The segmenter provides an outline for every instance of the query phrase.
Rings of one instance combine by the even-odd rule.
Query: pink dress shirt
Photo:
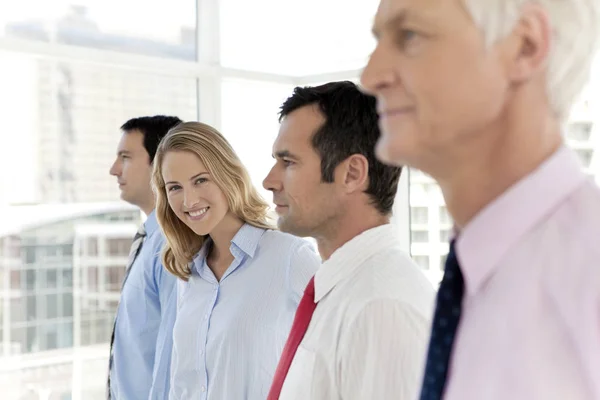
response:
[[[517,183],[479,213],[463,230],[457,239],[457,254],[465,280],[465,295],[461,320],[456,337],[444,400],[600,400],[600,188],[584,174],[574,153],[564,146],[531,174]]]

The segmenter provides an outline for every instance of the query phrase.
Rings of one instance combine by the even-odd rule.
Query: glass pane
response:
[[[114,256],[122,256],[127,257],[132,244],[132,239],[107,239],[107,243],[109,255]]]
[[[195,79],[171,77],[92,65],[23,57],[0,52],[0,60],[4,73],[0,75],[0,108],[11,109],[11,118],[2,121],[7,132],[20,132],[13,136],[13,148],[32,149],[25,152],[14,152],[7,146],[0,147],[0,170],[7,171],[0,174],[0,204],[7,203],[88,202],[114,201],[119,198],[119,190],[114,178],[108,174],[120,135],[119,127],[128,119],[136,116],[158,114],[174,114],[185,120],[197,119],[197,91]],[[36,258],[35,248],[25,248],[27,261],[32,263]],[[8,172],[14,164],[30,166],[16,175]],[[44,151],[33,151],[43,147]]]
[[[72,275],[73,273],[71,269],[65,269],[63,270],[62,271],[62,287],[67,288],[68,288],[72,287],[73,281],[73,277]]]
[[[223,65],[227,67],[298,76],[358,69],[364,67],[375,43],[370,32],[372,21],[380,0],[365,0],[350,3],[346,0],[330,0],[326,1],[312,0],[299,1],[285,0],[256,0],[252,1],[220,0],[221,44],[221,58]]]
[[[427,231],[422,231],[412,230],[411,233],[411,241],[414,243],[427,243],[429,240],[429,232]]]
[[[126,271],[125,266],[107,266],[104,270],[104,276],[105,288],[110,291],[120,291],[124,277]]]
[[[440,216],[439,216],[441,225],[442,224],[451,225],[452,223],[452,219],[446,207],[447,206],[442,206],[439,208],[440,212]]]
[[[582,165],[586,169],[590,167],[593,154],[593,149],[589,148],[583,148],[585,149],[577,148],[579,149],[575,149],[576,153],[577,154]]]
[[[0,30],[5,36],[47,42],[55,42],[79,46],[155,56],[193,60],[196,55],[196,0],[174,0],[167,2],[147,2],[140,0],[88,0],[84,2],[74,2],[70,0],[24,0],[20,2],[0,2]]]
[[[231,144],[248,170],[255,185],[267,200],[271,201],[272,195],[262,188],[262,182],[268,172],[273,165],[271,154],[272,145],[278,133],[279,126],[278,117],[279,108],[285,99],[292,94],[293,86],[289,85],[230,79],[223,82],[222,87],[222,132]]]
[[[27,308],[26,316],[26,320],[29,321],[34,321],[39,317],[38,314],[38,307],[37,309],[38,301],[38,296],[36,295],[29,295],[27,296],[26,297],[26,310]],[[43,298],[39,300],[43,302]]]
[[[23,296],[10,299],[10,319],[11,323],[19,323],[27,321],[26,311],[25,306],[25,297]],[[10,327],[6,327],[7,329]]]
[[[411,237],[411,253],[413,257],[420,265],[424,264],[426,258],[432,267],[426,272],[434,284],[439,283],[443,273],[444,265],[448,250],[448,243],[452,236],[452,219],[446,207],[439,188],[432,178],[411,168],[410,179]],[[568,145],[572,147],[579,158],[584,169],[600,183],[600,140],[599,129],[595,112],[600,105],[597,100],[595,95],[597,91],[590,88],[600,88],[599,81],[595,84],[591,83],[585,91],[581,99],[575,106],[565,130],[566,141]],[[600,78],[600,74],[595,73],[591,82]],[[428,240],[425,241],[424,231],[428,232]],[[598,64],[595,71],[600,71],[600,64]],[[432,268],[438,264],[440,268]]]
[[[428,270],[429,268],[429,258],[430,257],[421,255],[422,256],[413,256],[413,259],[417,265],[418,265],[425,270]]]
[[[57,287],[57,277],[58,271],[55,269],[50,269],[46,271],[46,289],[53,289]]]
[[[440,233],[440,239],[439,239],[441,243],[449,243],[450,241],[451,235],[451,231],[447,229],[445,230],[441,230]]]
[[[567,138],[571,140],[577,141],[581,141],[585,142],[590,139],[591,132],[593,125],[590,121],[586,122],[576,122],[572,123],[568,126],[567,133]]]
[[[65,391],[81,387],[73,398],[92,399],[85,393],[104,393],[108,343],[122,277],[131,240],[140,220],[140,210],[120,201],[117,181],[109,173],[121,134],[119,127],[131,117],[159,114],[176,115],[185,120],[197,120],[197,80],[111,67],[0,52],[0,62],[4,73],[0,75],[0,108],[12,111],[1,115],[0,121],[10,138],[10,145],[0,146],[0,239],[3,252],[0,256],[0,265],[9,265],[0,292],[9,293],[9,319],[3,314],[0,323],[4,337],[11,336],[0,348],[0,365],[11,355],[21,355],[23,368],[13,373],[16,377],[33,376],[40,391],[58,387]],[[3,379],[3,391],[18,393],[25,385],[21,379]],[[97,369],[86,369],[90,375],[75,381],[71,371],[81,371],[81,352],[87,364],[99,365]],[[105,272],[112,274],[106,286]],[[144,3],[144,10],[152,9],[152,5]],[[156,26],[157,34],[164,28]],[[15,165],[21,166],[17,175]]]
[[[425,273],[435,286],[442,277],[441,271],[437,267],[440,257],[447,252],[447,244],[443,244],[452,222],[445,208],[441,192],[431,177],[415,169],[410,169],[410,187],[411,243],[410,248],[413,259],[425,269]]]
[[[46,296],[46,318],[49,319],[57,319],[59,315],[58,310],[58,295],[54,294],[51,294]]]
[[[62,316],[65,317],[72,317],[73,315],[73,294],[71,293],[64,293],[62,297]]]
[[[427,224],[429,220],[429,219],[428,215],[429,211],[427,207],[413,207],[411,210],[411,222],[415,224]]]

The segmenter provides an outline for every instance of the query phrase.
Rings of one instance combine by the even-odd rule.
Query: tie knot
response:
[[[455,273],[460,270],[458,259],[456,253],[456,239],[455,239],[451,241],[448,254],[446,260],[444,269],[445,273],[452,272],[450,273]]]
[[[137,231],[135,236],[136,238],[146,236],[145,224],[141,224]]]
[[[439,294],[447,300],[446,296],[450,296],[451,293],[454,299],[459,302],[461,301],[464,293],[464,279],[457,256],[456,249],[456,240],[453,240],[450,245],[449,252],[446,259],[444,273],[439,289]]]

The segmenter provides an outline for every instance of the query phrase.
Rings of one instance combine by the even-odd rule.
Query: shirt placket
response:
[[[206,349],[211,318],[218,299],[220,285],[217,283],[213,283],[213,295],[203,319],[201,326],[200,339],[201,348],[199,350],[200,357],[202,361],[201,375],[200,377],[201,381],[200,390],[201,390],[200,397],[203,400],[207,400],[208,388],[209,382],[208,382],[207,359],[207,354]]]

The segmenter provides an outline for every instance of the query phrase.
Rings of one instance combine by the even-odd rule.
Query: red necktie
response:
[[[314,300],[314,276],[309,282],[305,290],[296,312],[291,330],[277,367],[269,394],[267,400],[278,400],[285,379],[297,349],[303,338],[306,332],[313,314],[316,307]]]

